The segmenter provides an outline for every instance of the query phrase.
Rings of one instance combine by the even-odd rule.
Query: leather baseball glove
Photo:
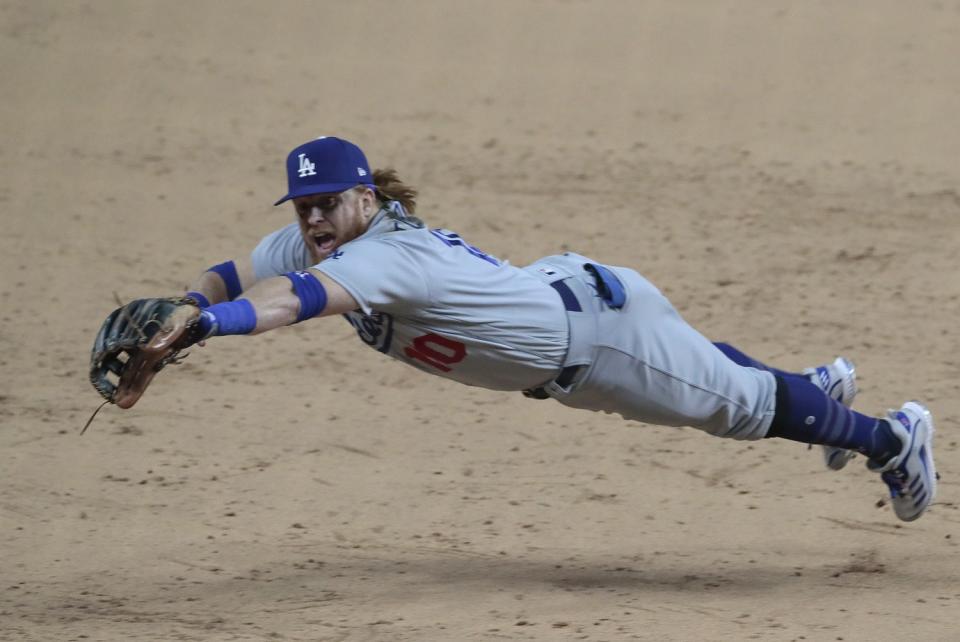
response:
[[[125,409],[133,406],[141,397],[157,372],[168,364],[177,362],[180,351],[202,339],[198,332],[199,305],[191,298],[170,297],[134,300],[114,310],[103,323],[96,337],[91,355],[90,380],[94,387],[107,401]]]

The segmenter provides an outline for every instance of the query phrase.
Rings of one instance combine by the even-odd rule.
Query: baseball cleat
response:
[[[935,497],[937,478],[932,452],[932,443],[934,428],[932,416],[928,409],[916,401],[905,403],[899,411],[889,411],[887,419],[894,433],[903,442],[903,450],[883,466],[867,460],[867,469],[880,473],[889,490],[893,507],[898,518],[904,521],[913,521],[920,517]]]
[[[803,374],[809,377],[812,382],[823,390],[830,397],[850,408],[858,391],[855,379],[855,366],[851,361],[839,356],[833,363],[819,367],[804,369]],[[830,470],[840,470],[857,455],[851,450],[824,445],[822,446],[825,464]]]

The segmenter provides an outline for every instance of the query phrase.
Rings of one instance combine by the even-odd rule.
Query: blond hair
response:
[[[374,191],[379,202],[398,201],[408,213],[415,213],[418,191],[402,182],[393,168],[373,170]]]

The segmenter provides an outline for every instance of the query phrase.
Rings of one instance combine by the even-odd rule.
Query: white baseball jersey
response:
[[[345,315],[367,345],[420,369],[470,385],[502,390],[540,389],[545,395],[571,407],[618,413],[628,419],[663,425],[691,425],[716,435],[741,439],[759,439],[765,435],[773,417],[776,385],[771,373],[739,366],[686,323],[662,294],[633,269],[605,266],[624,296],[615,304],[600,294],[600,285],[585,267],[600,265],[586,257],[570,253],[547,257],[520,269],[473,248],[452,231],[428,229],[393,205],[393,211],[381,210],[363,235],[344,245],[315,267],[343,286],[361,307]],[[268,235],[253,252],[254,273],[260,279],[303,269],[313,264],[296,222]]]
[[[553,378],[563,364],[568,344],[568,321],[562,300],[552,288],[527,272],[476,249],[449,230],[429,229],[394,204],[392,209],[379,211],[364,234],[345,244],[319,264],[313,265],[296,222],[266,236],[252,253],[255,276],[260,279],[313,267],[329,276],[352,295],[361,308],[345,315],[366,345],[420,369],[470,385],[501,390],[520,390],[537,386]]]

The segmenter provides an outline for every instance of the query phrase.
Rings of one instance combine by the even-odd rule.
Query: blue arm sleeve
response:
[[[321,282],[311,273],[307,271],[297,271],[284,274],[291,282],[294,290],[300,301],[300,308],[296,322],[300,322],[318,315],[326,307],[327,299],[327,293]]]
[[[236,267],[232,260],[212,266],[206,271],[216,273],[221,277],[225,284],[227,292],[227,296],[229,300],[233,300],[242,293],[242,289]]]

